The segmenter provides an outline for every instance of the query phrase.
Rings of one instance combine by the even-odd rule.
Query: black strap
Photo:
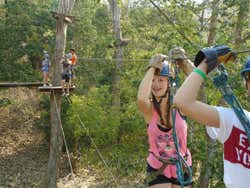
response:
[[[170,119],[170,93],[168,88],[168,92],[164,92],[166,93],[162,96],[161,97],[158,103],[158,101],[157,101],[155,96],[153,94],[153,103],[154,107],[156,110],[156,111],[160,118],[160,121],[161,125],[165,125],[167,128],[171,128],[171,124],[169,119]],[[167,107],[167,114],[166,121],[167,119],[166,125],[164,122],[160,106],[162,102],[163,98],[167,97],[166,96],[168,97],[168,103],[165,105],[169,105]]]

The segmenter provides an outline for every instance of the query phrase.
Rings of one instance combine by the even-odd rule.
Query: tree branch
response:
[[[199,47],[199,46],[193,43],[184,33],[184,32],[177,27],[176,27],[175,23],[171,20],[167,14],[166,15],[164,11],[163,13],[163,10],[151,0],[149,0],[154,7],[158,9],[157,10],[161,13],[161,15],[165,17],[168,22],[172,25],[175,30],[176,28],[176,30],[185,40],[189,42],[192,46]]]

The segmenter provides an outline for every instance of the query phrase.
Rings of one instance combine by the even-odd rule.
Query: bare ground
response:
[[[0,91],[0,188],[44,188],[44,178],[47,172],[48,166],[49,144],[46,140],[45,130],[50,128],[49,124],[42,128],[39,124],[41,116],[40,95],[36,90],[23,89],[17,88],[19,89],[11,89],[3,91]],[[135,186],[141,183],[135,182],[129,182],[126,180],[115,180],[119,181],[119,185],[110,177],[103,181],[103,172],[98,172],[89,166],[81,169],[72,156],[71,161],[73,158],[74,175],[71,175],[70,172],[66,154],[63,154],[61,160],[59,176],[57,184],[59,188],[129,188],[144,187],[143,185]]]
[[[48,146],[49,145],[45,138],[44,130],[37,126],[40,117],[39,104],[39,97],[35,91],[31,91],[27,89],[11,89],[0,92],[0,100],[8,98],[11,104],[4,105],[0,106],[0,188],[43,188],[42,185],[43,178],[47,172],[49,151]],[[79,187],[83,188],[92,187],[95,185],[96,178],[94,173],[87,169],[81,169],[72,177],[68,175],[68,167],[66,157],[63,157],[63,161],[58,182],[58,188],[64,188]]]

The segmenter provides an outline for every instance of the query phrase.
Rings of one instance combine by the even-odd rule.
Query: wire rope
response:
[[[58,117],[57,117],[59,121],[61,131],[64,143],[66,150],[68,161],[70,167],[70,171],[73,178],[73,183],[75,182],[74,180],[74,176],[73,169],[70,157],[69,151],[66,140],[62,124],[61,119],[59,112],[58,107],[56,100],[55,94],[54,90],[52,90],[53,96],[55,103],[56,110],[57,114]]]
[[[81,119],[79,114],[77,113],[75,113],[82,127],[83,128],[84,128],[87,134],[97,153],[108,171],[116,185],[118,187],[119,184],[118,183],[115,177],[110,169],[110,168],[104,159],[104,158],[98,148],[93,139],[90,135],[90,132],[89,131]],[[68,96],[66,96],[66,98],[69,104],[72,105],[72,103]]]

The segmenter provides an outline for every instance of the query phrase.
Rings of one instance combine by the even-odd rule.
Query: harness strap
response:
[[[145,183],[147,187],[149,185],[149,181],[150,182],[157,178],[158,175],[163,174],[164,169],[166,168],[168,164],[166,162],[165,164],[163,163],[164,164],[160,167],[161,168],[156,171],[147,172],[146,176],[146,180]]]
[[[176,164],[176,161],[178,161],[174,158],[172,158],[164,159],[156,155],[152,152],[150,152],[154,157],[164,164]]]
[[[174,158],[164,159],[156,155],[152,152],[150,152],[155,158],[161,162],[162,162],[162,166],[159,169],[155,171],[147,172],[145,184],[146,184],[147,187],[149,183],[150,182],[155,179],[158,177],[156,176],[163,174],[164,169],[170,164],[171,165],[175,165],[176,163],[176,159]]]
[[[148,184],[148,183],[157,178],[157,176],[163,174],[164,169],[169,165],[176,165],[177,161],[177,159],[176,158],[172,158],[164,159],[156,155],[152,152],[150,152],[155,158],[161,162],[162,162],[162,166],[156,171],[147,172],[146,181],[147,186]],[[188,153],[186,153],[185,156],[182,157],[181,163],[185,163],[184,162],[187,158],[188,157]],[[184,164],[183,166],[185,166]]]
[[[174,110],[173,111],[172,117],[173,121],[173,134],[174,142],[177,154],[177,160],[176,164],[177,172],[177,178],[180,183],[181,187],[182,188],[183,188],[185,184],[188,184],[192,182],[192,169],[188,166],[187,161],[183,158],[185,157],[181,156],[179,149],[179,143],[176,130],[175,121],[177,109],[176,109]],[[188,175],[188,177],[185,181],[184,173],[184,169],[187,169],[185,170]],[[171,107],[174,108],[174,106]]]

